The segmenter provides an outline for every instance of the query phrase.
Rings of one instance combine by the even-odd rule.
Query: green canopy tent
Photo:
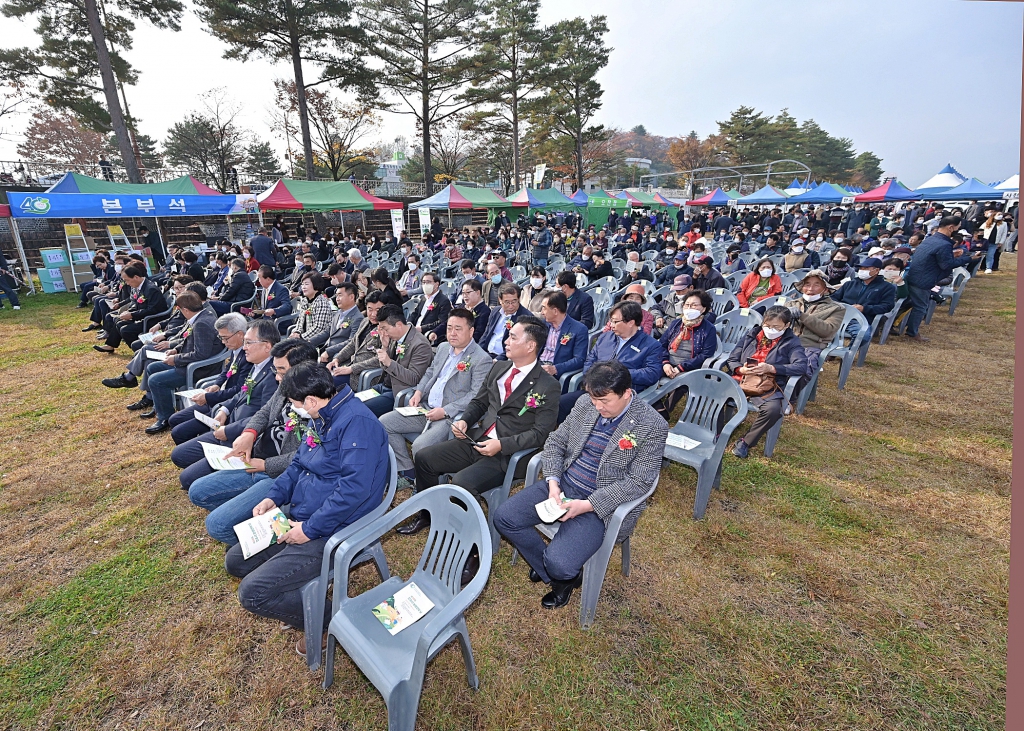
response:
[[[618,213],[629,209],[629,202],[610,195],[603,190],[599,189],[588,194],[588,203],[586,211],[586,226],[593,224],[600,227],[607,223],[609,213],[613,208]]]
[[[479,188],[450,184],[443,189],[428,198],[416,202],[409,205],[409,209],[418,209],[425,208],[433,210],[441,209],[456,210],[487,209],[487,223],[491,223],[501,210],[510,213],[513,208],[527,208],[528,203],[509,201],[489,188]]]

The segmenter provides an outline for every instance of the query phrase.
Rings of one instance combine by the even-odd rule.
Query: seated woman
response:
[[[823,269],[828,279],[828,284],[832,286],[837,286],[844,280],[853,276],[855,272],[851,269],[850,262],[852,257],[852,253],[850,249],[844,247],[839,249],[834,253],[831,262]]]
[[[683,373],[701,368],[705,360],[713,356],[717,348],[717,334],[714,325],[704,316],[711,310],[712,298],[704,290],[693,290],[686,298],[682,306],[682,316],[670,322],[660,339],[661,344],[666,353],[662,368],[665,377],[671,379]],[[669,394],[655,407],[667,420],[673,409],[687,391],[681,388]]]
[[[741,307],[749,307],[767,298],[782,294],[782,285],[780,277],[776,273],[776,266],[767,256],[758,262],[755,269],[742,280],[740,290],[736,295]]]
[[[737,457],[746,458],[749,451],[770,428],[782,418],[785,406],[783,392],[790,378],[800,378],[807,372],[807,355],[799,340],[790,327],[792,314],[789,308],[778,305],[767,308],[762,324],[751,329],[729,355],[728,370],[738,382],[745,375],[774,375],[775,388],[761,395],[749,396],[748,403],[757,409],[757,415],[751,428],[734,446],[732,453]]]
[[[380,291],[383,304],[393,304],[401,307],[404,301],[401,293],[387,269],[381,267],[374,270],[370,275],[369,285],[379,292]]]
[[[333,314],[329,300],[324,293],[326,286],[326,281],[318,271],[304,273],[300,282],[301,297],[295,310],[297,314],[295,325],[289,330],[289,337],[299,338],[309,341],[320,334],[328,335],[331,329]]]
[[[520,296],[520,303],[525,307],[535,314],[540,314],[544,296],[547,291],[545,288],[547,271],[542,267],[536,266],[532,268],[529,283],[523,287]]]

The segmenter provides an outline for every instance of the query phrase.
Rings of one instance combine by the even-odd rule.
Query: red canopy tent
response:
[[[0,218],[11,218],[11,210],[9,205],[4,204],[0,204]]]
[[[920,195],[902,185],[897,180],[893,179],[876,188],[855,196],[854,201],[857,203],[870,203],[899,201],[920,200]]]

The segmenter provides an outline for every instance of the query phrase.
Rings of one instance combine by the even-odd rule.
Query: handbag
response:
[[[744,394],[749,397],[763,397],[772,394],[778,387],[775,378],[775,374],[742,374],[739,385]]]

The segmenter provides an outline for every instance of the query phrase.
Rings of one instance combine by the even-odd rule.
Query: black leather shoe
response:
[[[421,511],[413,522],[397,528],[396,533],[403,535],[415,535],[430,526],[430,519],[428,511]]]
[[[101,325],[94,323],[90,323],[90,325],[82,329],[82,332],[88,332],[99,329]]]
[[[147,411],[140,414],[139,415],[140,418],[145,419],[154,418],[156,415],[155,409],[151,409]]]
[[[115,352],[116,348],[109,346],[94,345],[93,347],[96,351],[109,354]]]
[[[170,427],[169,423],[165,420],[159,420],[145,429],[145,433],[151,435],[160,433],[169,429]]]
[[[153,404],[152,400],[147,396],[142,397],[140,400],[131,404],[126,407],[128,411],[137,411],[151,408]]]
[[[564,606],[570,601],[573,589],[580,587],[582,584],[582,571],[578,576],[571,580],[567,581],[558,581],[552,580],[551,584],[552,590],[542,598],[542,607],[549,609],[556,609]]]
[[[133,375],[130,380],[123,374],[115,378],[109,378],[101,380],[103,385],[109,388],[135,388],[139,383]]]
[[[541,578],[539,574],[531,567],[529,574],[529,580],[534,583],[538,583],[541,582]]]
[[[479,553],[474,549],[468,558],[461,575],[461,587],[463,588],[471,582],[478,572],[480,568]]]

